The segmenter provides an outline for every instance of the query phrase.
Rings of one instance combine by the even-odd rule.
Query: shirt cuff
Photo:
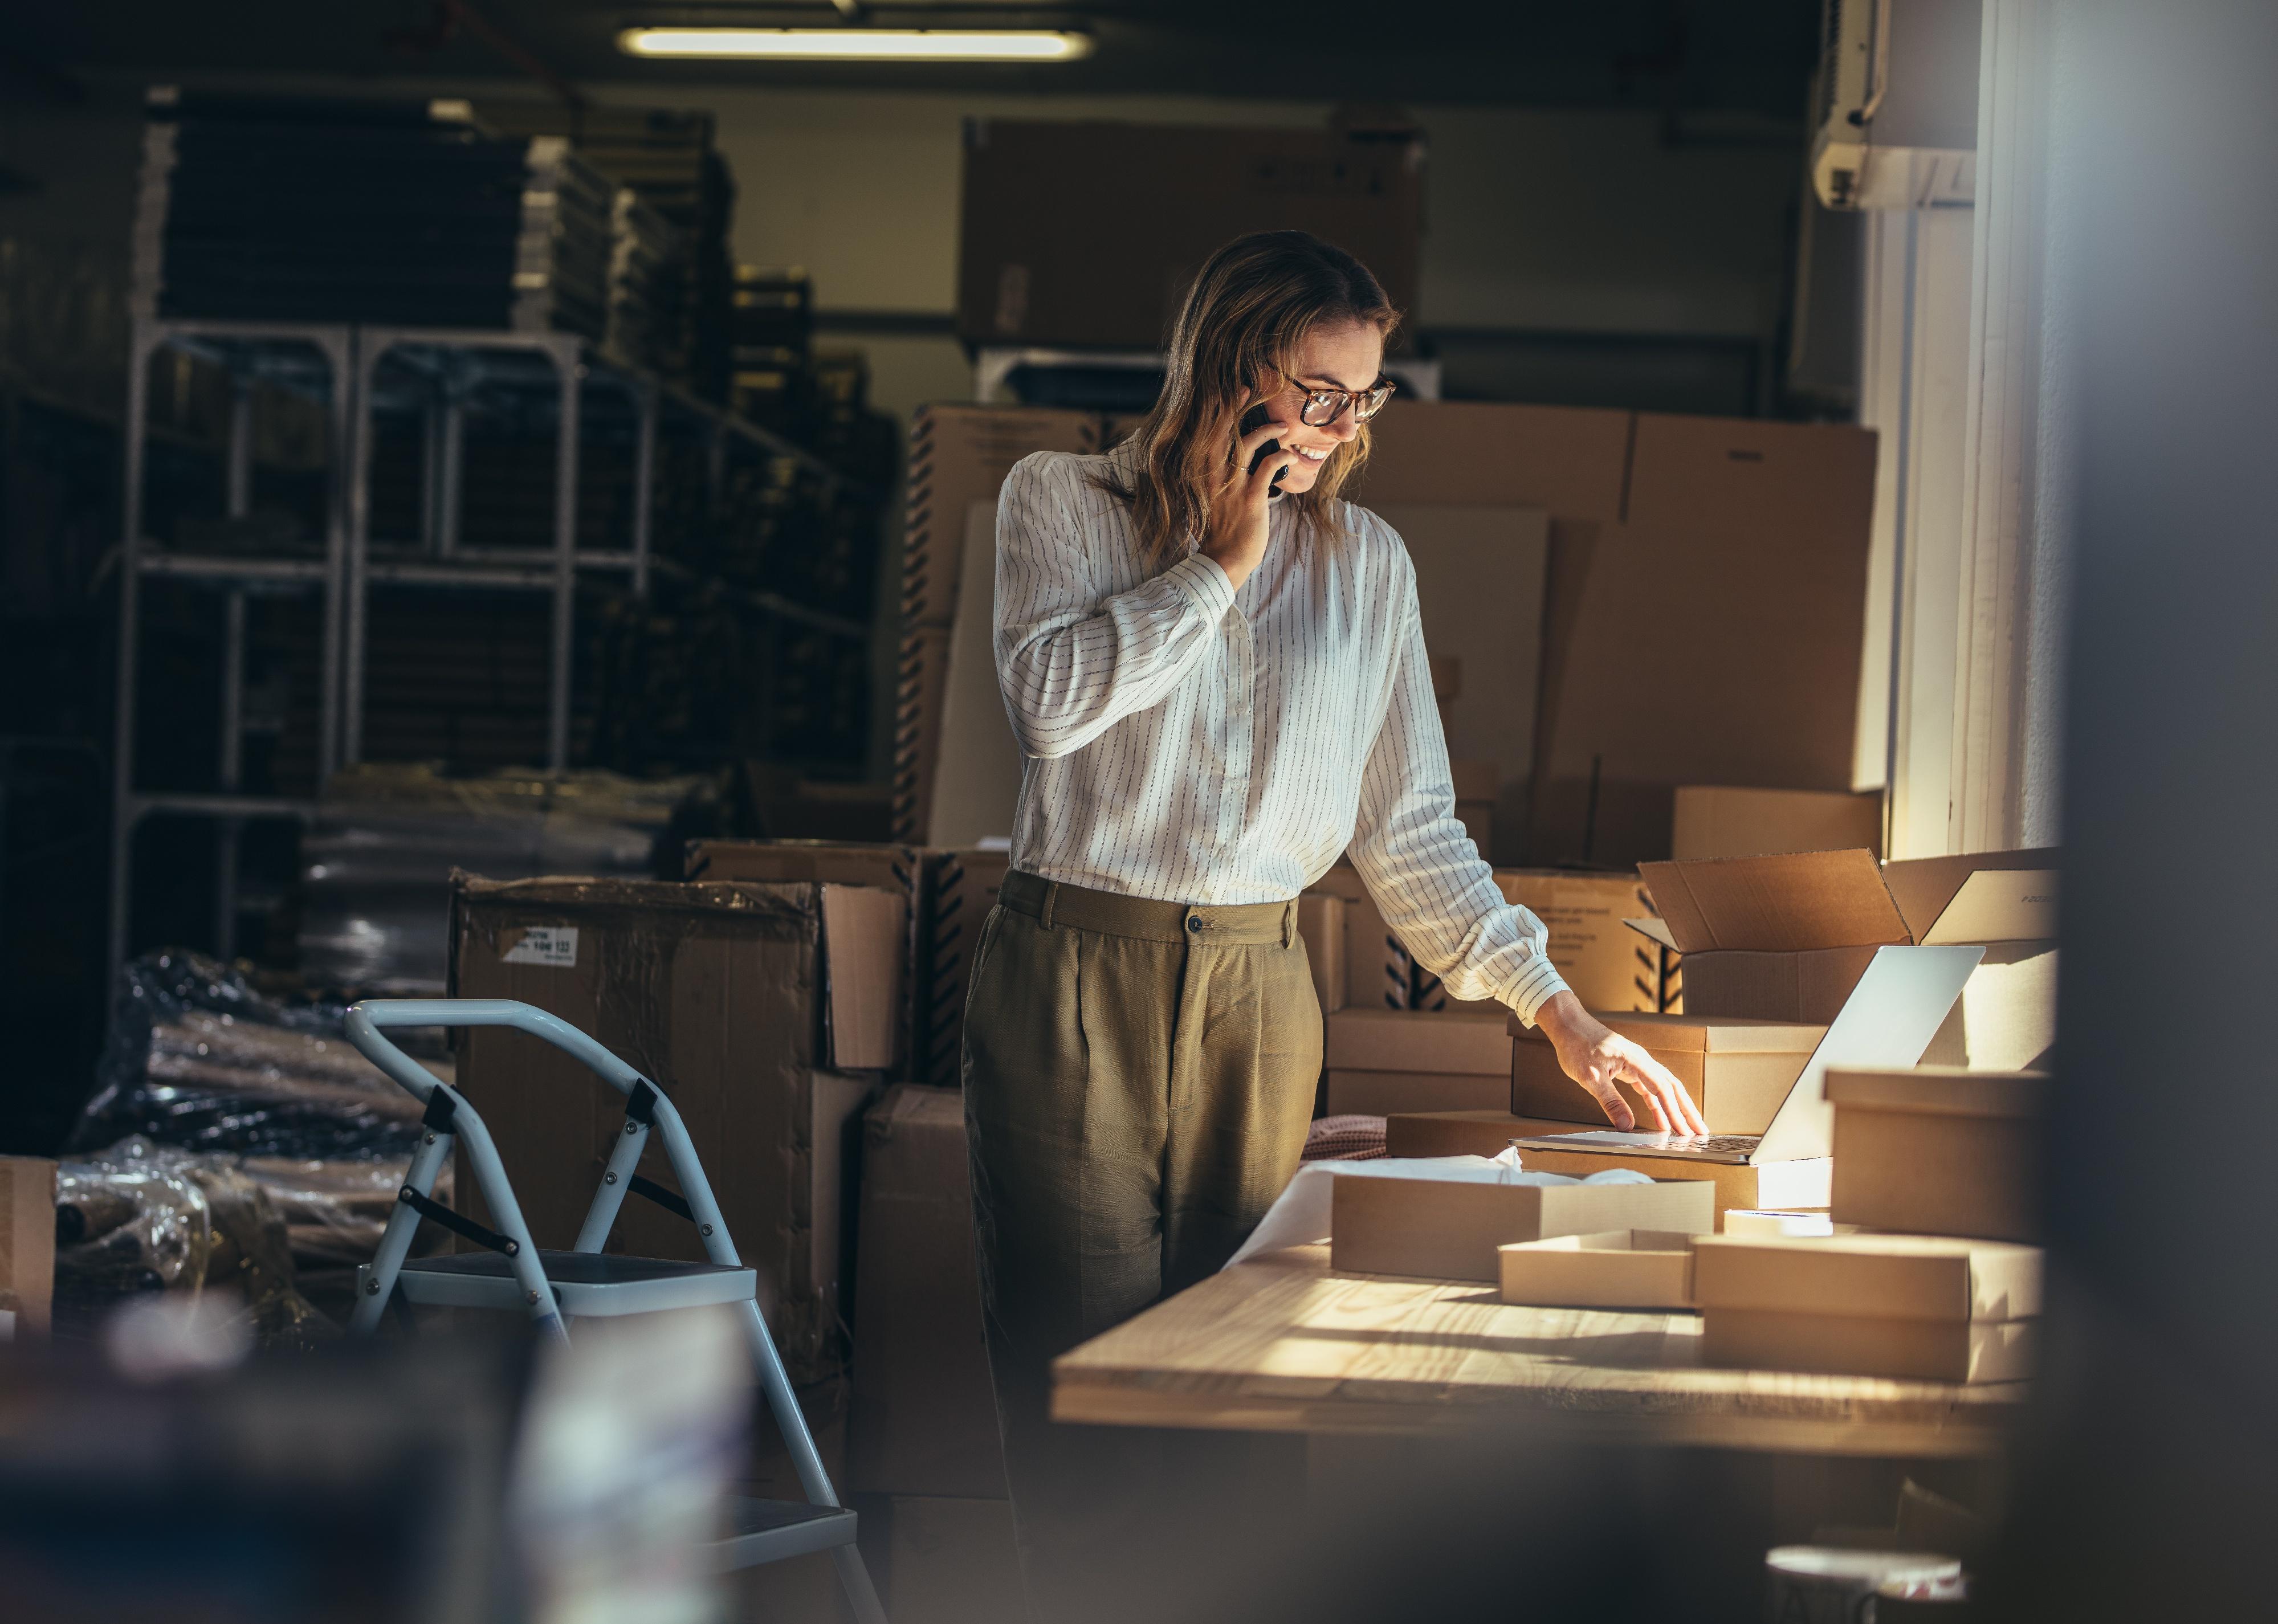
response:
[[[1546,955],[1533,959],[1512,985],[1502,992],[1502,1000],[1516,1011],[1522,1023],[1532,1029],[1535,1025],[1535,1018],[1540,1007],[1558,993],[1569,988]]]
[[[1196,553],[1174,565],[1159,577],[1183,595],[1213,625],[1235,604],[1235,587],[1221,566],[1206,556]]]

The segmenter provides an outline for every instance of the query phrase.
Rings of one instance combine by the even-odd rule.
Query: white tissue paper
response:
[[[1314,1163],[1302,1166],[1253,1231],[1225,1266],[1228,1268],[1269,1251],[1327,1241],[1331,1237],[1332,1178],[1342,1177],[1389,1177],[1546,1186],[1579,1184],[1638,1184],[1653,1182],[1644,1175],[1629,1169],[1609,1170],[1582,1178],[1524,1170],[1515,1146],[1489,1159],[1472,1155]]]

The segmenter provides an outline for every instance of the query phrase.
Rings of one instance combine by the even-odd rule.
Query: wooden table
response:
[[[1970,1385],[1703,1368],[1699,1362],[1700,1318],[1692,1315],[1506,1307],[1489,1285],[1333,1272],[1326,1244],[1267,1254],[1219,1274],[1066,1354],[1055,1363],[1054,1417],[1077,1422],[1275,1431],[1470,1436],[1487,1425],[1523,1425],[1579,1440],[1910,1459],[1991,1455],[2022,1408],[2023,1384]]]

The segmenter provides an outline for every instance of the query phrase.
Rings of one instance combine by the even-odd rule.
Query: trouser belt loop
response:
[[[1054,910],[1058,893],[1060,888],[1058,882],[1046,881],[1043,885],[1043,892],[1038,916],[1042,927],[1050,931],[1053,926]]]
[[[1282,945],[1285,950],[1292,945],[1296,937],[1298,905],[1294,898],[1285,905],[1282,937]]]

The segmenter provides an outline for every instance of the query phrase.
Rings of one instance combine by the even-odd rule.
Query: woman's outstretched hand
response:
[[[1637,1128],[1683,1135],[1705,1134],[1705,1122],[1683,1084],[1638,1043],[1615,1033],[1586,1010],[1572,992],[1562,989],[1535,1012],[1536,1025],[1550,1039],[1564,1072],[1597,1100],[1614,1127],[1625,1132]],[[1652,1121],[1640,1124],[1617,1083],[1625,1083],[1643,1097]]]
[[[1269,499],[1276,475],[1296,464],[1296,454],[1286,448],[1266,457],[1253,472],[1246,470],[1265,443],[1285,431],[1282,424],[1270,421],[1237,439],[1225,482],[1212,498],[1206,530],[1197,551],[1219,565],[1237,591],[1263,560],[1269,531]]]

